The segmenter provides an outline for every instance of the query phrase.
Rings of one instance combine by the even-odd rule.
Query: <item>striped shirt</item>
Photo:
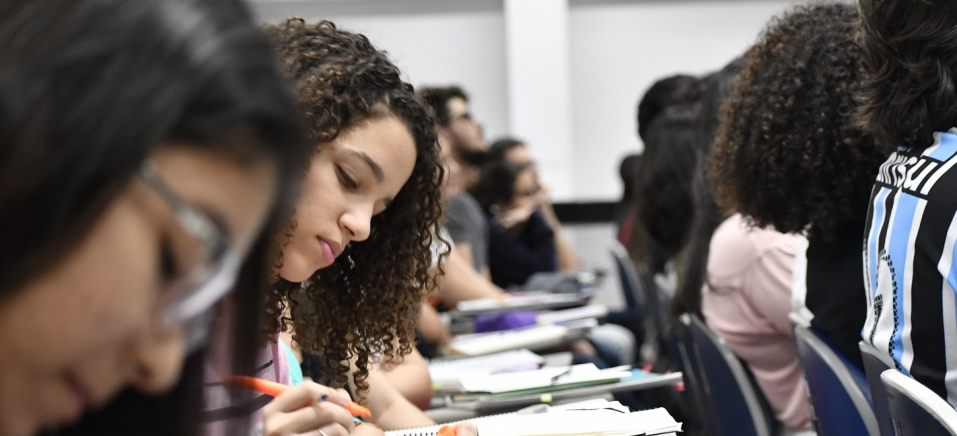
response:
[[[957,242],[957,146],[957,128],[945,133],[935,133],[935,143],[927,149],[900,149],[891,155],[881,167],[870,200],[863,252],[865,289],[867,289],[868,311],[862,334],[863,339],[892,356],[900,370],[930,388],[952,405],[957,406],[957,302],[954,295],[957,284],[957,264],[953,263]]]

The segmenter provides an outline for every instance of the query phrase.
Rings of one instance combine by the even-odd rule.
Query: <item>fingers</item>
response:
[[[348,435],[354,429],[354,425],[351,414],[344,408],[329,401],[324,401],[287,413],[264,414],[264,433],[268,436],[284,436],[298,434],[310,434],[318,428],[329,436],[340,435]]]
[[[302,433],[298,433],[297,436],[349,436],[350,432],[343,427],[338,425],[328,425],[317,429],[310,431]]]
[[[289,412],[297,410],[311,405],[319,401],[325,401],[330,402],[340,407],[345,406],[346,402],[335,389],[320,385],[313,382],[306,381],[295,387],[288,389],[277,397],[264,408],[264,414],[268,411]]]
[[[469,423],[464,423],[453,426],[456,436],[477,436],[477,430],[474,425],[475,424]]]
[[[349,393],[344,389],[340,388],[335,390],[337,391],[337,392],[340,397],[341,398],[346,402],[348,402],[352,400],[352,399]]]

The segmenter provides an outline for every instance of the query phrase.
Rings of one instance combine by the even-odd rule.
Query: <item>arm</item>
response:
[[[378,367],[370,368],[368,379],[369,389],[366,400],[367,406],[372,413],[372,422],[382,428],[388,430],[430,425],[435,423],[417,407],[403,397],[401,393],[390,382]],[[349,384],[355,390],[354,380],[350,377]]]
[[[451,335],[448,329],[441,319],[437,311],[429,303],[422,303],[420,307],[418,322],[418,329],[424,340],[443,348],[451,339]],[[421,359],[421,354],[420,356],[416,350],[415,354]]]
[[[406,399],[418,408],[424,410],[430,407],[432,395],[432,383],[428,368],[428,364],[419,352],[413,348],[412,352],[404,357],[402,363],[397,364],[390,371],[383,371],[377,368],[388,382]]]
[[[506,292],[493,284],[465,262],[457,251],[451,251],[445,265],[445,274],[438,277],[439,291],[444,302],[453,307],[460,302],[475,299],[501,296]]]
[[[542,205],[541,210],[548,223],[553,230],[554,234],[554,242],[556,247],[558,258],[558,263],[560,271],[568,271],[577,269],[581,266],[581,262],[570,242],[564,237],[561,224],[558,219],[550,202],[546,201]]]

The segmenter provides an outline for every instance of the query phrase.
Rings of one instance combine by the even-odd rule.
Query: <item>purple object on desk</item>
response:
[[[532,311],[519,311],[515,312],[478,315],[475,319],[473,333],[481,333],[498,331],[515,329],[536,324],[536,312]]]

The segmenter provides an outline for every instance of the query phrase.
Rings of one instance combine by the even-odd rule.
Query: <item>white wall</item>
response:
[[[310,21],[330,19],[340,27],[365,34],[378,47],[387,51],[414,86],[459,84],[469,93],[472,111],[486,126],[486,137],[496,137],[504,135],[509,131],[504,22],[502,10],[459,11],[419,14],[397,13],[385,15],[367,14],[343,14],[324,2],[289,2],[259,1],[252,4],[262,22],[277,23],[290,16],[299,16]]]
[[[767,21],[787,7],[788,2],[778,0],[747,2],[671,2],[576,6],[571,9],[570,19],[573,126],[576,197],[586,199],[617,199],[622,188],[618,174],[618,164],[623,156],[643,149],[637,135],[636,108],[640,96],[659,78],[680,72],[698,75],[719,69],[746,50],[755,40]]]
[[[693,0],[681,1],[571,0],[567,20],[567,41],[554,41],[568,46],[571,89],[571,155],[552,160],[542,155],[543,174],[560,180],[550,180],[557,200],[615,200],[621,191],[617,168],[622,156],[642,149],[636,134],[635,109],[639,97],[658,78],[677,73],[703,74],[720,68],[752,44],[767,21],[797,0]],[[257,13],[264,22],[275,22],[294,14],[312,20],[331,19],[343,27],[367,34],[376,45],[388,51],[414,84],[460,84],[470,93],[474,115],[485,123],[488,140],[510,133],[509,119],[533,118],[538,114],[511,114],[507,64],[507,39],[502,0],[252,0]],[[543,153],[550,144],[530,144],[535,151]],[[555,121],[556,129],[565,129],[560,120]],[[559,152],[568,154],[568,146]],[[542,47],[543,53],[554,48]]]

